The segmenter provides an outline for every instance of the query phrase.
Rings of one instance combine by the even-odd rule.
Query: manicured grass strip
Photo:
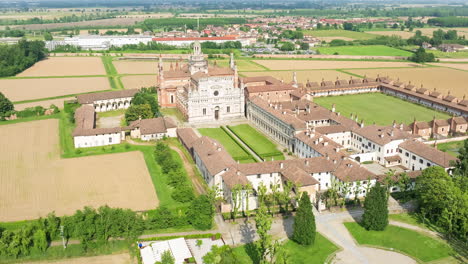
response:
[[[455,142],[442,143],[437,145],[437,149],[442,150],[440,151],[446,152],[451,155],[457,157],[459,154],[460,149],[464,146],[464,141],[453,141]]]
[[[220,128],[201,128],[197,130],[202,134],[202,135],[210,137],[220,142],[226,149],[232,157],[236,160],[244,160],[253,159],[247,151],[246,151],[222,129]]]
[[[364,124],[371,124],[374,122],[378,125],[390,125],[395,119],[398,123],[402,122],[409,125],[415,118],[419,121],[431,121],[434,115],[438,119],[448,119],[450,116],[444,113],[391,96],[380,93],[366,93],[368,94],[363,94],[336,96],[314,98],[314,102],[329,109],[331,109],[332,104],[336,104],[336,111],[339,112],[344,116],[349,117],[351,113],[358,116],[359,120],[364,119]]]
[[[332,55],[351,55],[372,56],[395,56],[410,57],[413,53],[408,51],[381,45],[372,45],[370,46],[349,46],[327,47],[321,47],[317,49],[321,54]]]
[[[329,256],[338,250],[339,248],[327,239],[321,235],[322,234],[317,233],[316,238],[314,245],[310,246],[303,246],[289,240],[285,243],[284,247],[287,251],[290,257],[290,263],[301,264],[320,264],[325,263]],[[235,255],[240,263],[247,264],[254,263],[258,263],[258,258],[256,255],[254,248],[252,244],[248,244],[243,246],[234,248],[233,250]]]
[[[274,157],[279,157],[283,154],[277,149],[275,144],[273,143],[261,133],[249,125],[247,124],[242,124],[235,126],[228,126],[229,129],[235,134],[259,156],[265,159],[270,160],[267,158]]]
[[[311,35],[315,37],[344,37],[353,39],[358,40],[363,40],[376,38],[377,36],[373,34],[366,33],[353,31],[343,30],[305,30],[303,35]]]
[[[454,254],[454,251],[445,243],[441,241],[411,230],[395,226],[390,225],[383,231],[368,231],[355,222],[348,222],[344,224],[348,230],[360,245],[370,245],[390,249],[394,249],[425,262],[446,258]]]
[[[113,76],[118,75],[117,71],[112,62],[113,58],[114,57],[108,56],[101,56],[102,61],[105,68],[107,74]]]

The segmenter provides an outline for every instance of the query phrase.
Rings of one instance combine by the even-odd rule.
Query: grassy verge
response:
[[[246,123],[241,125],[233,126],[228,126],[229,129],[247,145],[259,156],[266,160],[270,160],[272,158],[276,160],[284,160],[283,154],[277,149],[276,145],[267,138],[261,133]]]
[[[288,251],[290,258],[290,263],[301,264],[301,263],[306,264],[320,264],[325,263],[329,256],[338,250],[339,248],[327,239],[320,234],[318,232],[316,238],[314,245],[310,246],[303,246],[289,240],[284,244],[284,248]],[[233,250],[235,255],[240,263],[246,264],[251,263],[258,263],[258,258],[256,255],[255,250],[252,244],[248,244],[243,246],[234,248]]]
[[[360,245],[369,245],[389,249],[393,249],[415,258],[423,262],[427,262],[447,258],[455,254],[449,245],[442,241],[422,234],[418,232],[395,226],[390,225],[383,231],[368,231],[355,222],[349,222],[344,224],[348,230]]]
[[[442,143],[437,145],[437,149],[442,150],[440,151],[446,152],[451,155],[456,157],[459,155],[459,151],[464,145],[464,141],[453,141],[455,142]]]
[[[366,94],[362,94],[324,97],[315,98],[314,102],[327,108],[331,109],[332,104],[336,104],[336,110],[341,113],[341,115],[349,117],[352,112],[355,116],[357,114],[360,120],[363,119],[365,124],[371,124],[374,122],[378,125],[390,125],[394,120],[408,124],[412,122],[414,118],[420,121],[431,121],[434,115],[438,119],[446,119],[450,117],[449,115],[438,111],[391,96],[380,93],[368,93]]]
[[[164,116],[172,116],[179,120],[181,122],[185,122],[186,120],[186,119],[183,115],[178,108],[160,108],[160,113]]]

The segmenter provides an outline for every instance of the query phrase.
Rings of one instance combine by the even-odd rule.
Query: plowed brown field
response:
[[[148,87],[155,86],[156,84],[157,75],[139,75],[135,76],[123,76],[121,79],[125,89],[138,89],[144,87]]]
[[[316,69],[336,69],[359,68],[376,68],[399,67],[419,67],[417,64],[409,62],[383,62],[361,61],[342,61],[308,60],[255,60],[255,62],[264,66],[272,70],[293,70]]]
[[[138,152],[133,152],[66,159],[60,159],[59,151],[58,120],[53,119],[29,122],[0,126],[0,145],[3,149],[0,153],[0,221],[15,221],[43,217],[54,210],[57,215],[68,215],[85,206],[97,207],[103,205],[108,205],[112,207],[129,208],[135,210],[146,210],[155,208],[159,203],[147,168],[142,153]]]
[[[350,79],[350,75],[341,72],[330,70],[325,70],[321,71],[315,70],[316,71],[297,71],[297,78],[299,83],[306,83],[308,79],[312,82],[320,82],[322,79],[334,81],[337,77],[341,79]],[[284,82],[291,82],[293,77],[293,71],[269,71],[267,72],[244,72],[241,74],[249,77],[256,76],[271,76],[281,80],[282,78]]]

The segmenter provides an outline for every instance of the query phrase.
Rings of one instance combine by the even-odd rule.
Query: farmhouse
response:
[[[132,138],[138,138],[144,141],[154,140],[158,139],[162,139],[164,137],[176,137],[176,125],[170,118],[166,117],[157,117],[159,118],[145,119],[141,119],[134,121],[129,125],[128,129],[130,130],[130,134]]]
[[[128,89],[130,90],[113,91],[98,93],[83,94],[77,96],[78,103],[84,105],[88,105],[93,106],[96,112],[103,112],[120,109],[126,109],[130,106],[132,98],[138,91],[138,89]]]

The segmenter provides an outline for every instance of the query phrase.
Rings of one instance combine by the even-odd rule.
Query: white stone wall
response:
[[[127,109],[131,104],[132,97],[128,97],[124,98],[120,98],[105,100],[100,100],[94,101],[93,106],[94,107],[96,112],[103,112],[115,110],[120,109]]]
[[[247,179],[251,184],[253,188],[254,189],[258,191],[260,184],[263,184],[266,188],[268,193],[272,192],[271,191],[271,186],[273,185],[277,185],[279,186],[278,191],[282,191],[283,189],[281,178],[281,176],[276,172],[273,173],[263,174],[247,175]]]
[[[402,160],[402,161],[401,165],[413,171],[422,170],[432,166],[437,166],[437,164],[433,163],[433,162],[413,153],[405,149],[401,148],[400,147],[401,153],[399,153],[399,154]]]
[[[121,142],[121,134],[122,133],[118,132],[117,133],[107,134],[98,135],[86,136],[75,136],[74,138],[74,142],[75,148],[94,147],[99,146],[103,146],[116,144],[120,144]]]

